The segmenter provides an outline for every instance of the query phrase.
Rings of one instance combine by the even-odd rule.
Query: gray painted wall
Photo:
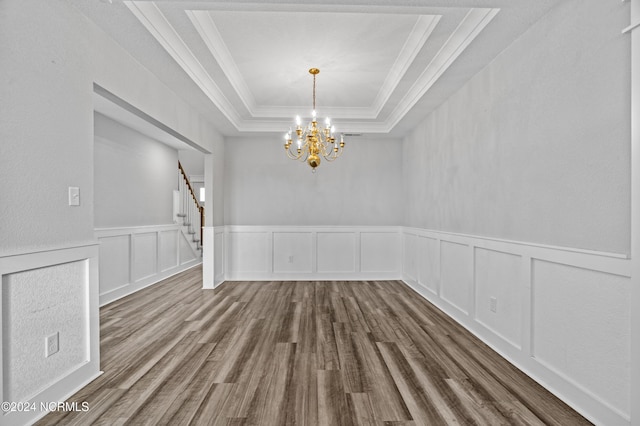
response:
[[[211,154],[207,154],[204,159],[205,177],[205,187],[207,206],[205,209],[205,226],[223,226],[225,223],[225,207],[226,203],[225,194],[225,148],[226,142],[221,138],[217,138],[211,142]]]
[[[522,241],[622,253],[629,253],[630,217],[630,37],[620,32],[628,23],[628,9],[615,2],[565,1],[544,17],[458,92],[431,114],[404,141],[403,171],[405,209],[404,224],[409,226]]]
[[[102,228],[169,224],[173,223],[173,190],[178,188],[177,173],[178,151],[158,141],[152,139],[118,123],[103,115],[94,113],[95,138],[94,157],[94,200],[95,228]]]
[[[64,1],[10,0],[0,2],[0,100],[0,219],[0,255],[83,243],[94,241],[93,204],[93,86],[95,82],[208,150],[213,141],[222,139],[218,132],[193,108],[171,91],[98,28]],[[68,207],[68,186],[80,187],[80,207]]]
[[[61,242],[85,242],[93,239],[93,193],[92,94],[91,66],[88,41],[78,35],[72,22],[77,19],[76,12],[55,2],[32,2],[4,1],[0,3],[0,100],[0,254],[13,252],[25,247],[38,248],[57,245]],[[68,207],[68,186],[80,187],[80,207]]]
[[[197,175],[204,176],[204,158],[205,154],[201,152],[194,150],[178,150],[178,158],[182,165],[188,175]]]
[[[399,225],[401,218],[401,204],[402,200],[401,181],[402,152],[400,141],[396,140],[359,138],[348,140],[342,157],[331,163],[323,161],[315,174],[308,165],[288,159],[279,138],[272,139],[258,138],[229,138],[225,144],[225,223],[229,225]]]
[[[87,330],[77,330],[82,324],[97,322],[98,284],[97,257],[79,261],[88,265],[89,273],[68,264],[69,258],[94,253],[94,248],[81,247],[96,242],[94,232],[94,151],[93,86],[94,82],[207,149],[210,141],[222,138],[208,122],[112,40],[65,1],[17,0],[1,0],[0,6],[0,257],[5,269],[15,261],[14,269],[19,273],[3,277],[2,307],[4,363],[7,370],[7,396],[22,400],[41,391],[46,392],[48,402],[62,400],[94,373],[83,368],[76,370],[77,360],[87,360],[89,348],[98,342],[97,327],[90,336]],[[53,331],[60,332],[60,352],[53,357],[43,358],[43,338]],[[80,207],[68,207],[68,186],[80,187]],[[34,356],[15,358],[23,349]],[[95,364],[97,373],[98,360],[91,357],[90,362]],[[82,333],[84,341],[76,339]]]

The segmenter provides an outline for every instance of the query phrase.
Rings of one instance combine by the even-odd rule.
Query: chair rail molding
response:
[[[181,225],[175,224],[165,225],[95,229],[95,234],[100,244],[100,306],[109,303],[192,267],[202,264],[202,257],[189,241],[188,234],[184,233]]]
[[[401,279],[400,227],[394,226],[247,226],[227,225],[222,233],[218,229],[216,247],[223,252],[222,259],[218,258],[218,269],[223,267],[225,280],[340,280]]]
[[[2,425],[18,425],[31,424],[48,413],[51,401],[63,401],[100,375],[100,358],[98,288],[98,246],[96,242],[41,250],[34,252],[0,257],[0,281],[2,285],[0,296],[0,337],[3,349],[0,354],[0,375],[3,385],[0,391],[3,401],[37,408],[34,410],[10,410],[2,415]],[[45,344],[46,338],[54,334],[59,338],[58,350],[50,357],[46,357]]]
[[[503,240],[414,228],[404,227],[402,231],[402,279],[420,295],[441,309],[516,366],[596,424],[629,424],[631,406],[629,396],[631,359],[629,349],[631,337],[630,327],[631,261],[626,254],[608,253]]]

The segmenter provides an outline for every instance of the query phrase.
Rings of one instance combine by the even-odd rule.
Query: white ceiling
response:
[[[314,66],[322,70],[317,77],[317,109],[320,117],[330,116],[340,132],[402,136],[469,79],[560,0],[531,1],[527,0],[425,0],[277,1],[170,1],[69,0],[171,88],[202,113],[224,134],[235,135],[251,132],[282,132],[289,128],[296,113],[308,117],[312,108],[312,77],[307,70]]]

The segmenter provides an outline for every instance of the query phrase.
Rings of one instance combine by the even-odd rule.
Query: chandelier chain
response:
[[[316,108],[316,74],[313,74],[313,110],[317,109]]]

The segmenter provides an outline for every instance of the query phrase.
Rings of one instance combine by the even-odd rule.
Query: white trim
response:
[[[631,425],[629,416],[611,407],[607,403],[596,397],[588,390],[559,374],[534,358],[521,356],[521,351],[501,339],[479,322],[469,322],[458,310],[442,300],[429,291],[424,291],[424,287],[415,282],[404,280],[402,281],[413,289],[417,294],[434,305],[439,309],[481,340],[509,362],[577,411],[590,421],[596,424],[609,425]]]
[[[81,241],[70,243],[59,244],[41,247],[24,247],[13,249],[9,249],[5,251],[0,251],[0,258],[10,257],[15,256],[30,255],[38,253],[50,252],[73,249],[81,247],[88,247],[95,246],[99,244],[96,239],[91,239],[93,240]]]
[[[127,284],[100,295],[100,307],[101,307],[137,292],[160,282],[161,281],[198,266],[202,264],[202,259],[189,262],[167,271],[147,277],[143,279],[136,281],[134,285]]]
[[[161,225],[151,225],[137,226],[119,227],[99,228],[95,228],[94,231],[96,235],[96,238],[129,234],[134,234],[154,232],[159,232],[164,230],[168,230],[179,229],[180,225],[172,224],[165,224]]]
[[[242,226],[231,225],[216,228],[216,235],[221,235],[224,249],[218,262],[223,265],[223,271],[215,271],[215,287],[225,280],[246,280],[259,281],[282,280],[389,280],[401,278],[401,227],[395,226]],[[326,233],[353,234],[354,265],[351,271],[334,272],[318,270],[318,257],[324,254],[319,252],[318,243],[318,234],[328,234]],[[273,236],[282,233],[307,234],[310,241],[308,251],[299,254],[310,261],[310,269],[287,272],[274,270],[277,256],[281,256],[286,253],[276,253]],[[368,253],[386,260],[388,264],[375,271],[367,269],[363,261],[363,234],[368,235],[374,234],[387,235],[390,239],[384,249],[392,253],[391,258],[379,252],[380,248],[369,247]],[[260,257],[256,258],[246,254],[248,260],[254,261],[254,267],[246,269],[233,269],[238,263],[238,256],[245,256],[244,248],[230,250],[237,238],[252,236],[256,245],[250,246],[257,249]],[[207,274],[206,288],[210,288],[209,279]],[[205,260],[210,255],[205,250]],[[393,258],[397,253],[397,259]]]
[[[630,112],[631,122],[631,241],[632,279],[630,301],[630,313],[631,343],[630,347],[631,357],[631,380],[630,393],[631,423],[640,424],[640,120],[638,116],[640,112],[640,33],[636,25],[632,25],[630,34],[631,40],[631,108]],[[632,0],[630,6],[631,11],[630,22],[640,22],[640,0]]]
[[[124,1],[124,3],[149,32],[162,46],[219,109],[236,128],[242,120],[238,112],[206,70],[169,22],[154,2],[150,1]]]
[[[95,234],[98,241],[104,238],[124,236],[128,237],[129,251],[129,258],[126,267],[128,271],[128,281],[106,291],[100,288],[99,304],[102,306],[150,286],[179,273],[201,264],[202,260],[200,254],[189,245],[193,258],[180,263],[181,253],[181,239],[185,239],[188,244],[188,238],[184,233],[181,225],[173,224],[155,225],[134,227],[100,228],[95,229]],[[154,271],[142,277],[136,277],[137,260],[135,255],[136,251],[136,236],[146,234],[155,235],[154,260]],[[164,267],[161,262],[163,250],[170,250],[175,249],[176,254],[175,265]],[[177,237],[173,242],[177,246],[171,247],[163,245],[161,234],[170,231],[177,232]],[[102,264],[106,261],[104,252],[100,263]]]
[[[469,246],[469,258],[460,260],[460,267],[472,266],[472,286],[469,290],[470,306],[466,309],[454,305],[443,297],[440,270],[437,275],[437,293],[428,289],[418,268],[416,277],[412,279],[410,271],[404,269],[412,266],[406,264],[405,259],[411,258],[411,253],[403,253],[403,280],[408,285],[424,298],[432,303],[488,345],[506,359],[579,412],[589,420],[597,424],[607,424],[626,425],[630,424],[630,415],[621,411],[594,393],[594,389],[587,388],[561,370],[535,357],[533,345],[535,333],[533,321],[533,287],[532,262],[536,260],[570,266],[589,271],[627,278],[631,277],[631,260],[625,255],[613,253],[603,253],[565,247],[558,247],[527,243],[414,228],[403,227],[404,236],[414,236],[435,239],[439,248],[444,241]],[[513,283],[521,290],[520,299],[520,317],[521,323],[519,341],[513,341],[500,334],[500,330],[493,328],[479,319],[476,309],[476,260],[475,253],[478,248],[520,257],[519,282]],[[419,245],[415,244],[415,250],[419,257]],[[439,252],[437,258],[442,259]]]
[[[385,122],[387,132],[391,131],[395,126],[436,82],[449,67],[501,10],[497,8],[476,8],[470,10],[449,38],[402,99]]]
[[[640,26],[640,21],[637,22],[625,28],[620,32],[623,34],[624,34],[633,30],[639,26]]]
[[[243,132],[265,132],[280,131],[290,125],[290,118],[299,111],[289,108],[266,106],[257,106],[254,98],[227,48],[208,11],[185,11],[230,83],[231,87],[249,113],[251,119],[244,119],[155,3],[151,1],[123,1],[141,23],[220,110],[237,130]],[[359,108],[325,108],[325,113],[331,116],[340,117],[340,125],[352,132],[389,133],[499,12],[499,8],[471,8],[441,48],[386,119],[378,122],[357,121],[376,119],[439,21],[440,15],[420,15],[371,106]]]
[[[537,259],[560,263],[592,270],[610,273],[627,277],[631,277],[631,262],[628,255],[616,253],[603,252],[567,247],[547,245],[486,237],[432,230],[404,227],[403,232],[416,235],[465,244],[470,244],[477,247],[532,257]]]
[[[208,10],[185,10],[186,13],[200,36],[219,65],[246,109],[254,116],[257,105],[252,93],[249,89],[223,39]]]
[[[0,257],[0,284],[4,281],[2,277],[9,274],[57,265],[71,262],[88,261],[86,281],[87,287],[87,310],[86,314],[87,328],[87,350],[88,360],[62,378],[47,387],[39,391],[27,401],[13,401],[34,403],[38,410],[34,411],[12,412],[5,415],[0,414],[0,420],[3,425],[20,425],[32,423],[47,413],[39,411],[40,404],[55,401],[63,401],[68,397],[100,375],[100,353],[98,299],[98,247],[96,243],[90,244],[22,254],[4,257]],[[0,313],[0,341],[3,340],[2,314]],[[4,384],[4,366],[0,371],[0,379]],[[0,366],[4,365],[3,355],[0,350]],[[2,308],[2,291],[0,291],[0,311]],[[0,398],[5,390],[0,387]]]

